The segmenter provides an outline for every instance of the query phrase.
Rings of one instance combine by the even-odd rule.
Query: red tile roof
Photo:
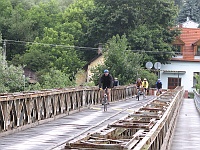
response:
[[[194,48],[193,44],[198,41],[200,40],[200,28],[179,28],[181,29],[181,33],[179,37],[185,44],[183,47],[183,57],[182,59],[178,58],[180,59],[176,58],[173,58],[173,60],[177,60],[178,59],[178,60],[189,61],[200,61],[200,60],[195,60],[194,57]]]

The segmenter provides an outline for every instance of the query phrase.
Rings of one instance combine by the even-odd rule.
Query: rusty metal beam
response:
[[[168,125],[165,125],[165,123],[169,123],[171,118],[170,111],[173,114],[176,108],[176,104],[181,100],[177,98],[184,96],[183,95],[183,87],[178,89],[172,90],[166,92],[161,96],[155,100],[142,107],[137,111],[111,124],[104,130],[98,131],[92,134],[87,135],[86,137],[78,140],[74,140],[73,142],[66,143],[66,148],[72,149],[74,148],[78,148],[107,149],[119,149],[128,150],[133,148],[137,150],[144,149],[160,149],[163,141],[159,139],[160,137],[165,138],[165,132],[168,132]],[[164,99],[163,101],[162,96]]]

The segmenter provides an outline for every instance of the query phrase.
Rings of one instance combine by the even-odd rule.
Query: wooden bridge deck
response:
[[[171,150],[200,150],[200,115],[195,106],[194,101],[193,99],[184,99],[183,104],[180,111],[178,118],[177,123],[175,130],[174,136],[171,147]]]
[[[149,98],[144,100],[138,101],[134,98],[124,101],[115,102],[108,105],[108,111],[103,113],[103,106],[101,105],[94,106],[89,109],[85,110],[81,112],[72,114],[56,120],[37,126],[33,128],[27,129],[23,131],[2,137],[0,137],[0,149],[3,150],[42,150],[53,149],[68,140],[82,133],[86,134],[90,132],[90,133],[108,124],[117,120],[134,111],[143,105],[147,103],[148,100],[154,97],[147,97]],[[130,107],[134,106],[134,108]]]

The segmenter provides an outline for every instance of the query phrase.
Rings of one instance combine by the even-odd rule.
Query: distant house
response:
[[[103,65],[104,63],[104,57],[102,53],[99,53],[99,54],[86,64],[83,68],[83,70],[79,71],[76,75],[76,83],[77,85],[81,85],[86,82],[90,82],[92,78],[93,74],[93,73],[90,71],[94,68],[99,65]]]
[[[163,88],[167,89],[171,89],[177,86],[178,85],[184,86],[185,90],[192,92],[194,88],[196,83],[195,74],[200,74],[200,28],[179,28],[181,29],[181,33],[179,37],[177,37],[173,44],[173,45],[177,47],[179,51],[178,52],[177,56],[172,58],[169,64],[162,65],[161,68],[160,77],[163,83]]]
[[[189,17],[187,17],[187,21],[179,25],[179,27],[188,28],[198,28],[199,26],[199,24],[189,19]]]

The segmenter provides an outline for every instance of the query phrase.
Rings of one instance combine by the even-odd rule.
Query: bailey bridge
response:
[[[194,90],[194,99],[188,99],[183,97],[185,92],[183,87],[178,87],[172,90],[167,90],[158,96],[154,96],[153,88],[150,90],[149,95],[145,98],[141,97],[140,102],[135,98],[136,88],[133,84],[128,86],[119,86],[112,89],[112,94],[110,105],[108,105],[108,109],[105,113],[101,104],[101,94],[97,87],[85,87],[47,90],[18,93],[6,93],[0,95],[0,150],[31,150],[86,149],[91,149],[138,150],[180,150],[185,149],[200,150],[200,120],[199,116],[200,106],[200,95]]]

